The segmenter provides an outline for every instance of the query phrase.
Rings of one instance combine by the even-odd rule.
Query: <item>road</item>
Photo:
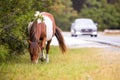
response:
[[[63,35],[65,39],[65,44],[66,42],[67,47],[71,48],[84,47],[111,47],[111,45],[118,46],[120,47],[120,36],[112,36],[114,35],[110,36],[111,35],[107,36],[100,33],[99,32],[98,37],[83,36],[73,37],[72,38],[70,32],[63,32]],[[55,37],[52,39],[52,41],[51,45],[58,45],[58,43]]]

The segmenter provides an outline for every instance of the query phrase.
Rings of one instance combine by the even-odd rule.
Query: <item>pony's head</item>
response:
[[[34,42],[28,41],[29,45],[28,49],[30,54],[31,60],[32,62],[37,64],[38,62],[39,57],[39,53],[41,53],[41,49],[39,43],[38,42]]]

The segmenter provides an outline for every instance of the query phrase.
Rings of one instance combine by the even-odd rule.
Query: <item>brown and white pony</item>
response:
[[[29,41],[29,45],[28,49],[30,53],[31,61],[34,63],[38,63],[38,61],[39,57],[42,61],[44,59],[44,55],[43,51],[46,43],[46,61],[49,62],[49,54],[48,56],[51,41],[53,36],[55,35],[58,41],[60,49],[61,49],[61,50],[63,54],[66,50],[66,47],[63,36],[60,29],[56,26],[54,18],[55,17],[51,16],[53,15],[47,12],[43,12],[39,13],[41,12],[36,12],[35,16],[42,16],[43,18],[43,22],[40,18],[36,18],[31,24],[29,24],[28,28],[29,38],[28,43]]]

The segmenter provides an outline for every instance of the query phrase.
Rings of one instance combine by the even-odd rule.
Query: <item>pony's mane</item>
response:
[[[33,23],[30,30],[30,36],[31,34],[30,39],[30,40],[34,42],[37,41],[35,34],[36,34],[37,26],[37,20],[36,18],[33,22]]]

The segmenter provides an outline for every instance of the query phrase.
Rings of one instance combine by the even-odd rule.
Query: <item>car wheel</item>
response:
[[[93,35],[96,37],[97,37],[97,35]]]
[[[73,33],[72,35],[71,33],[71,37],[74,37]]]
[[[73,34],[71,34],[71,37],[75,37],[75,35]]]
[[[93,37],[93,35],[89,35],[92,37]]]
[[[77,35],[73,35],[76,37],[77,37]]]

